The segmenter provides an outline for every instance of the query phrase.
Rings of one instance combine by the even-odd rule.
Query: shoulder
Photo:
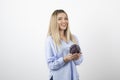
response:
[[[52,40],[52,37],[51,36],[47,36],[46,39],[47,40]]]
[[[50,43],[53,42],[52,36],[47,36],[46,39],[46,43]]]
[[[72,34],[73,38],[78,41],[78,36],[74,34]]]
[[[74,34],[72,34],[72,35],[74,39],[77,43],[78,45],[80,43],[79,40],[78,36]]]

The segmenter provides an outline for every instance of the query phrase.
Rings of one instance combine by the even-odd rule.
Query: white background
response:
[[[45,39],[47,34],[50,16],[55,9],[63,9],[68,13],[71,31],[78,36],[84,57],[84,61],[81,65],[77,67],[80,76],[80,80],[120,80],[120,75],[119,77],[120,71],[120,28],[119,30],[120,24],[120,5],[119,7],[120,1],[118,0],[64,0],[42,0],[44,1],[36,0],[0,0],[0,80],[48,80],[48,70],[45,59]]]

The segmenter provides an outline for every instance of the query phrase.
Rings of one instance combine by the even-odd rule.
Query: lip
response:
[[[67,26],[65,25],[60,25],[63,26]]]
[[[66,26],[68,24],[61,24],[61,26]]]

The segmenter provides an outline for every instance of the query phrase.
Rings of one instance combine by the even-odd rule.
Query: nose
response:
[[[63,23],[67,21],[65,20],[64,18],[62,21]]]

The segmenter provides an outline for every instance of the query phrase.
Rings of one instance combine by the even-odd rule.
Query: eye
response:
[[[58,18],[58,20],[62,20],[62,18]]]
[[[67,16],[65,19],[66,20],[68,20]]]

